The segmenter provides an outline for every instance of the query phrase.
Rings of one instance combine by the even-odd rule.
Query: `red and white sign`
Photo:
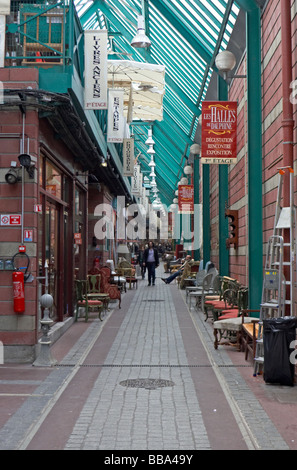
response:
[[[33,240],[33,230],[24,230],[24,241],[27,242],[32,242]]]
[[[179,185],[178,188],[178,211],[179,213],[188,214],[193,214],[194,212],[194,185]]]
[[[236,163],[237,155],[237,102],[221,101],[204,101],[202,104],[202,121],[201,144],[201,162],[209,164],[227,164]]]
[[[41,213],[42,211],[42,204],[38,204],[34,205],[34,212]]]
[[[80,245],[82,244],[81,233],[74,233],[74,240],[75,244]]]
[[[26,251],[26,246],[22,245],[20,245],[19,248],[19,253],[25,253]]]
[[[19,214],[5,214],[0,216],[0,222],[1,226],[20,226],[21,224],[21,215]]]

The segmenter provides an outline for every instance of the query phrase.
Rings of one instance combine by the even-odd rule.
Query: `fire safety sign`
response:
[[[0,225],[3,226],[20,226],[21,224],[21,215],[19,214],[2,214],[0,217]]]

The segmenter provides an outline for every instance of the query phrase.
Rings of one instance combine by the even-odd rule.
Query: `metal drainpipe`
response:
[[[283,109],[282,129],[283,135],[283,166],[293,168],[293,129],[294,125],[293,114],[293,106],[290,100],[290,85],[292,81],[292,49],[291,26],[291,0],[281,0],[281,25],[282,61],[282,87]],[[290,207],[290,178],[289,173],[287,170],[284,175],[283,188],[283,207]],[[284,229],[284,242],[287,243],[290,241],[290,234],[288,229]],[[290,270],[288,266],[284,266],[284,275],[287,280],[290,280]],[[291,255],[289,252],[289,247],[284,247],[284,259],[289,259]],[[286,296],[290,297],[289,285],[287,288]],[[286,312],[289,314],[287,309]]]
[[[281,0],[281,18],[282,50],[282,87],[283,109],[282,129],[283,131],[283,166],[288,166],[293,168],[293,129],[294,125],[293,114],[293,106],[290,100],[290,85],[292,81],[292,49],[291,26],[291,0]],[[290,204],[290,189],[289,172],[286,172],[284,179],[284,207],[288,207]]]

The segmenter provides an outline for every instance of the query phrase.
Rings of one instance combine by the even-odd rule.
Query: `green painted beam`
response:
[[[212,56],[210,52],[201,41],[201,36],[199,37],[193,27],[185,20],[177,9],[172,7],[172,3],[165,0],[149,0],[159,11],[172,25],[191,45],[203,59],[206,63],[210,63]]]
[[[263,246],[262,181],[262,126],[261,103],[261,25],[260,8],[247,11],[246,15],[247,69],[247,113],[248,165],[248,252],[249,281],[248,283],[249,289],[249,309],[258,309],[260,305],[261,299],[263,276]]]
[[[203,256],[204,266],[210,260],[211,250],[210,242],[211,238],[210,219],[210,171],[209,164],[203,164],[203,176],[202,174],[203,182],[203,217],[202,215],[203,221]]]
[[[199,204],[200,200],[199,194],[200,188],[200,164],[199,160],[198,155],[194,155],[193,173],[194,195],[194,204],[195,206]],[[197,216],[195,217],[194,218],[194,237],[197,237],[199,229],[198,224]],[[194,250],[194,260],[196,261],[200,260],[200,248],[198,248]]]
[[[132,54],[135,60],[140,56],[146,60],[147,62],[156,64],[158,62],[156,60],[152,59],[152,57],[144,51],[140,49],[133,48],[130,44],[133,38],[131,33],[126,29],[121,21],[116,16],[113,11],[104,0],[95,0],[93,4],[86,11],[80,18],[82,25],[86,22],[91,15],[95,13],[97,9],[100,9],[103,13],[115,27],[116,29],[122,33],[126,40],[125,48],[127,52]],[[199,110],[189,97],[187,96],[176,82],[167,75],[166,76],[166,85],[170,87],[190,110],[196,115],[199,116],[200,112]]]
[[[224,164],[220,164],[219,167],[219,271],[221,276],[229,276],[229,251],[226,246],[226,240],[228,237],[228,226],[229,228],[228,218],[225,218],[225,208],[228,204],[229,194],[228,174],[229,166]],[[226,82],[223,78],[218,75],[218,98],[220,101],[224,101],[228,100],[228,91]]]
[[[247,12],[250,12],[254,10],[259,10],[259,6],[257,4],[255,0],[236,0],[236,2],[241,8]]]

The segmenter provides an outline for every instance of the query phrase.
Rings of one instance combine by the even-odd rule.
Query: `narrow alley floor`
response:
[[[95,318],[86,323],[81,319],[70,327],[51,349],[57,364],[53,367],[34,367],[28,364],[5,364],[0,367],[0,450],[99,450],[103,453],[109,451],[174,451],[182,454],[186,451],[211,450],[297,450],[297,394],[296,387],[272,386],[265,384],[262,377],[253,377],[252,363],[244,360],[244,354],[229,346],[221,346],[215,351],[213,344],[213,332],[211,320],[205,322],[203,314],[194,308],[189,310],[185,298],[185,291],[179,290],[177,284],[166,285],[161,280],[163,268],[159,267],[157,273],[156,286],[149,287],[146,280],[139,280],[137,289],[128,290],[123,296],[121,310],[116,302],[101,322]]]

